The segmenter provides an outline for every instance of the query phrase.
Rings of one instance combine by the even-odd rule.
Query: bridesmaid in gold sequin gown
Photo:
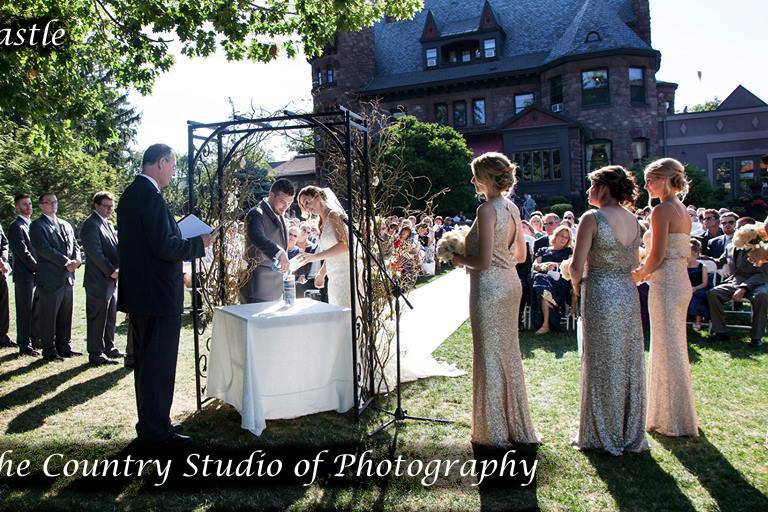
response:
[[[695,409],[688,354],[686,316],[692,292],[687,271],[687,259],[690,253],[690,239],[691,219],[677,194],[684,196],[688,189],[684,167],[679,161],[669,158],[665,158],[650,163],[645,171],[646,187],[651,198],[659,198],[662,202],[653,209],[651,216],[651,230],[652,234],[650,252],[645,264],[633,273],[638,282],[650,278],[649,307],[651,334],[651,348],[648,393],[648,404],[646,429],[667,436],[698,436],[698,419]]]
[[[584,214],[579,225],[571,271],[574,294],[573,305],[581,293],[582,339],[581,390],[579,431],[574,444],[577,448],[604,450],[613,455],[648,450],[648,445],[644,429],[645,401],[644,350],[639,296],[630,271],[637,266],[640,241],[640,228],[633,214],[623,206],[633,203],[638,191],[631,173],[618,166],[608,166],[590,173],[589,203],[599,208]]]
[[[526,248],[522,232],[519,209],[501,193],[514,186],[517,166],[512,164],[503,154],[487,153],[472,161],[473,176],[472,181],[479,195],[485,195],[487,202],[478,208],[477,217],[466,238],[466,256],[456,255],[453,263],[466,266],[470,274],[470,316],[473,339],[473,409],[471,439],[474,444],[497,447],[507,447],[513,443],[540,443],[531,419],[519,345],[517,321],[522,291],[515,264],[525,259]]]

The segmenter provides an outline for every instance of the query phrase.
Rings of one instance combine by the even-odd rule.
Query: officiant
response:
[[[268,196],[246,214],[247,243],[245,256],[248,262],[251,273],[247,282],[240,291],[241,303],[268,302],[280,299],[282,292],[282,273],[289,271],[289,261],[286,249],[288,244],[287,237],[287,224],[284,215],[293,202],[295,193],[294,185],[288,179],[280,178],[272,184]]]

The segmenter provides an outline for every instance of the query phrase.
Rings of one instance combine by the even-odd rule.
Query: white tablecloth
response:
[[[354,406],[350,309],[302,298],[292,308],[285,307],[282,301],[220,307],[214,313],[206,396],[218,398],[234,406],[242,416],[241,427],[259,436],[266,427],[266,419],[292,418],[329,410],[345,412]]]

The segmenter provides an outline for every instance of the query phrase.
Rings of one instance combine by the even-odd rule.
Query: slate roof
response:
[[[379,22],[374,27],[374,37],[376,64],[376,76],[362,91],[369,92],[422,83],[433,83],[495,72],[505,72],[535,68],[565,57],[586,53],[620,49],[654,51],[650,47],[625,24],[636,20],[629,0],[488,0],[498,22],[506,36],[503,41],[499,59],[495,61],[427,71],[423,69],[422,45],[420,39],[428,12],[431,10],[441,35],[465,33],[477,29],[485,0],[424,0],[424,8],[412,20],[397,22]],[[594,29],[601,34],[601,42],[585,44],[586,34]]]
[[[716,110],[720,111],[725,110],[730,110],[744,108],[759,107],[763,107],[767,106],[765,102],[750,91],[741,85],[740,85],[730,93],[728,97],[720,104]]]

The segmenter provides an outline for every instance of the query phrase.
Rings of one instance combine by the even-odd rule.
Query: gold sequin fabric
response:
[[[603,212],[596,209],[594,216],[597,223],[597,229],[588,257],[588,275],[582,280],[581,297],[581,309],[583,333],[583,349],[581,371],[580,419],[578,435],[575,443],[578,448],[604,450],[614,455],[619,455],[626,451],[635,452],[649,449],[644,429],[645,413],[644,346],[643,342],[639,295],[631,276],[631,270],[638,264],[639,232],[628,246],[624,246],[615,235]]]
[[[672,233],[669,236],[667,253],[661,266],[651,275],[648,301],[651,331],[651,343],[648,394],[647,430],[670,436],[698,436],[698,420],[695,409],[688,354],[686,316],[692,292],[687,270],[687,259],[690,253],[690,234]]]
[[[473,407],[471,441],[482,445],[504,447],[514,443],[538,443],[539,439],[532,422],[527,395],[518,337],[518,315],[522,292],[511,249],[507,244],[511,229],[518,237],[521,227],[518,207],[505,198],[501,197],[491,201],[496,214],[492,262],[488,269],[470,272],[470,316],[473,339]],[[479,249],[479,229],[476,221],[467,235],[466,250],[468,255],[475,255]]]

